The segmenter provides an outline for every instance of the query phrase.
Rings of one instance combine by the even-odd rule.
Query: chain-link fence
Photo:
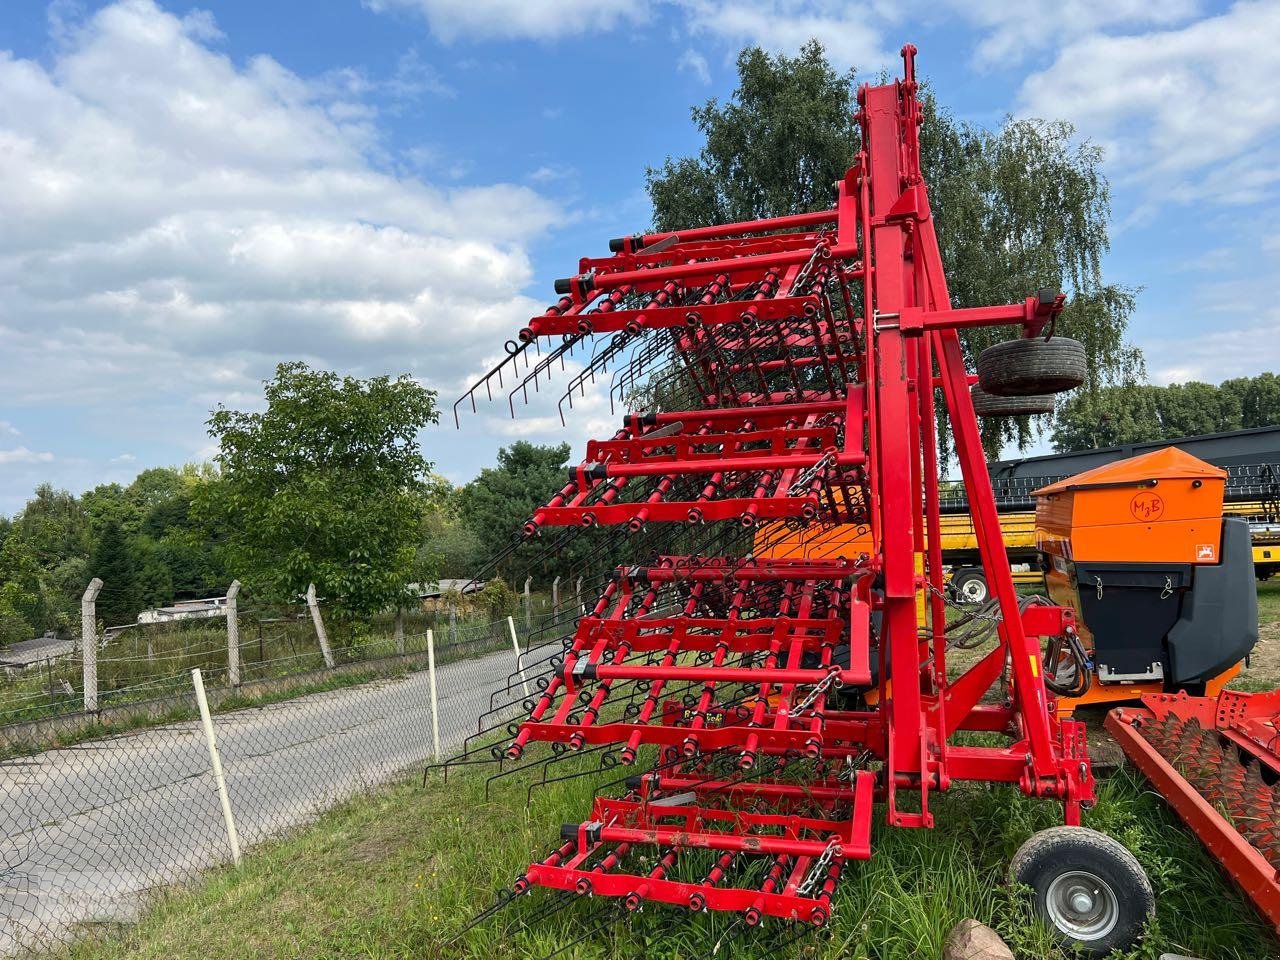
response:
[[[188,669],[180,689],[166,670],[159,697],[106,700],[94,717],[65,711],[0,727],[0,954],[47,948],[135,918],[152,893],[231,859],[232,845],[220,803],[210,752]],[[226,663],[211,653],[201,667],[231,812],[240,844],[248,847],[310,820],[331,805],[458,749],[483,726],[504,722],[529,687],[522,676],[530,638],[546,636],[556,617],[545,615],[526,629],[519,610],[514,618],[489,623],[443,618],[438,630],[363,637],[358,656],[342,656],[331,669],[307,659],[304,668],[255,672],[246,658],[239,687],[229,688]],[[257,642],[254,632],[241,631],[244,646]]]

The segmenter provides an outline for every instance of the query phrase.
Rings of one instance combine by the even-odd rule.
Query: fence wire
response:
[[[167,668],[159,676],[138,678],[129,688],[132,698],[110,697],[96,717],[66,709],[0,728],[0,956],[47,950],[135,919],[154,893],[231,859],[231,851],[189,673],[181,687]],[[443,623],[435,632],[435,723],[426,631],[362,638],[357,651],[343,653],[332,671],[319,666],[311,649],[260,661],[243,659],[241,688],[228,688],[226,666],[209,650],[199,649],[223,771],[241,845],[248,848],[306,823],[334,804],[385,783],[436,758],[455,752],[478,731],[477,715],[499,725],[517,713],[525,696],[520,665],[541,656],[540,647],[572,611],[532,618],[530,629],[516,616],[520,655],[513,648],[509,621]],[[258,638],[241,627],[242,646],[247,650]]]

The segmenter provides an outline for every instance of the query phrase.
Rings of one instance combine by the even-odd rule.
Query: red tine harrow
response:
[[[541,887],[618,899],[625,911],[653,902],[736,912],[751,927],[768,915],[821,926],[831,915],[833,894],[848,863],[871,856],[870,830],[877,806],[893,827],[931,827],[930,796],[960,781],[1002,782],[1063,804],[1065,823],[1076,826],[1095,793],[1082,726],[1057,718],[1042,677],[1041,644],[1074,628],[1070,610],[1046,605],[1020,606],[1005,555],[957,330],[1002,323],[1027,337],[1039,337],[1063,307],[1062,295],[1041,291],[1014,305],[953,309],[920,169],[914,48],[907,46],[904,79],[859,91],[862,148],[827,211],[614,239],[608,257],[582,259],[576,275],[555,284],[561,300],[520,330],[505,359],[458,403],[507,380],[521,398],[590,337],[606,338],[574,376],[560,409],[613,365],[610,393],[638,404],[610,439],[593,440],[559,492],[526,522],[511,549],[549,539],[547,555],[581,534],[599,538],[597,590],[564,636],[529,644],[529,658],[546,666],[534,694],[510,703],[521,714],[494,755],[525,770],[597,751],[603,765],[646,765],[564,827],[557,848],[518,878],[514,893]],[[996,648],[958,677],[948,674],[934,391],[943,396],[998,616]],[[770,547],[806,532],[851,522],[866,528],[868,547],[857,555],[778,559]]]

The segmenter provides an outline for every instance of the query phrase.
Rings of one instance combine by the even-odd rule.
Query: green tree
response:
[[[1221,385],[1221,389],[1231,393],[1239,399],[1242,429],[1274,425],[1280,422],[1280,377],[1268,371],[1253,377],[1244,377],[1224,381]]]
[[[423,578],[429,581],[437,577],[468,578],[476,574],[488,557],[479,538],[463,518],[461,508],[462,492],[442,477],[434,476],[423,517],[419,555],[422,563],[434,571],[433,575]]]
[[[0,546],[0,643],[6,644],[30,639],[40,630],[47,628],[43,585],[41,581],[41,572],[34,551],[18,534],[10,534]]]
[[[313,582],[339,615],[361,617],[383,610],[400,600],[414,572],[428,465],[422,455],[417,433],[438,418],[434,393],[407,377],[361,380],[290,363],[278,365],[275,377],[265,384],[266,410],[258,414],[217,408],[208,420],[209,432],[219,442],[220,481],[199,486],[195,509],[211,535],[221,541],[228,571],[262,596],[277,600],[294,600]]]
[[[857,152],[858,132],[854,119],[854,72],[837,73],[827,60],[820,42],[810,41],[795,58],[768,55],[758,48],[743,49],[737,60],[739,85],[730,101],[722,105],[714,98],[692,110],[692,118],[706,138],[700,156],[668,159],[661,168],[647,170],[647,185],[658,230],[675,230],[697,225],[785,215],[826,208],[833,200],[833,184],[842,178]]]
[[[566,483],[570,448],[568,444],[547,446],[518,441],[509,447],[499,449],[497,466],[485,469],[461,491],[459,505],[461,516],[479,542],[486,558],[499,554],[512,544],[514,534],[527,519]],[[523,555],[505,562],[498,568],[515,582],[523,578],[528,571],[521,564],[527,562]],[[567,572],[574,558],[567,553],[555,558],[552,564],[551,574]]]
[[[1069,123],[1008,119],[995,131],[956,122],[926,91],[926,119],[921,135],[922,165],[928,182],[953,304],[958,307],[1017,301],[1046,285],[1068,291],[1070,304],[1057,329],[1084,342],[1092,369],[1091,391],[1110,383],[1133,382],[1142,372],[1140,353],[1123,340],[1136,291],[1102,281],[1101,260],[1108,249],[1109,187],[1101,170],[1102,150],[1091,143],[1076,144]],[[667,160],[661,168],[648,170],[647,185],[659,230],[823,209],[832,202],[832,186],[853,162],[861,139],[852,117],[855,109],[854,72],[840,73],[830,65],[818,40],[807,43],[796,57],[772,56],[751,47],[738,56],[739,84],[728,104],[712,100],[693,110],[693,118],[706,140],[698,156]],[[990,450],[1011,439],[1024,446],[1033,436],[1029,419],[983,421],[983,436]],[[961,334],[969,359],[988,344],[1017,335],[1008,329],[976,329]]]
[[[1104,388],[1092,393],[1079,392],[1060,405],[1051,439],[1056,451],[1065,452],[1109,445],[1162,440],[1273,425],[1280,421],[1280,378],[1269,372],[1257,376],[1231,379],[1217,386],[1196,381],[1165,386],[1131,384]]]
[[[87,572],[90,578],[97,577],[104,582],[97,601],[96,612],[98,619],[111,626],[133,623],[144,606],[138,583],[138,561],[127,535],[118,519],[111,517],[105,521],[88,561]]]
[[[47,570],[62,561],[74,557],[86,557],[93,541],[87,518],[78,499],[68,491],[55,489],[51,484],[46,483],[39,486],[14,523],[15,532],[23,539],[34,554],[37,563]]]

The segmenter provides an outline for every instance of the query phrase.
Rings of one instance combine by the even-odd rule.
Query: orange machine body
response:
[[[1172,447],[1087,471],[1036,491],[1036,544],[1042,555],[1048,592],[1053,602],[1075,610],[1081,640],[1090,657],[1092,677],[1081,696],[1061,698],[1058,709],[1067,715],[1081,705],[1132,701],[1145,694],[1183,688],[1213,694],[1240,671],[1240,661],[1256,641],[1256,612],[1247,524],[1222,516],[1226,472]]]
[[[1138,557],[1145,562],[1216,564],[1219,560],[1226,472],[1173,447],[1099,467],[1037,490],[1036,523],[1037,547],[1044,553],[1071,561],[1129,561]]]

